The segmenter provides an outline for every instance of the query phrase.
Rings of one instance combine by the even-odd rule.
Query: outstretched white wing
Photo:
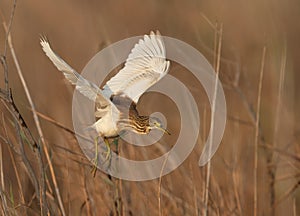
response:
[[[161,36],[158,31],[155,35],[152,31],[149,35],[145,35],[143,39],[140,39],[138,43],[134,47],[129,55],[127,59],[124,67],[113,77],[109,80],[103,88],[103,94],[109,98],[112,95],[120,94],[130,97],[136,104],[138,101],[140,96],[149,88],[157,82],[164,76],[166,75],[169,69],[170,62],[166,60],[166,52],[164,44]]]
[[[65,77],[74,85],[76,85],[76,89],[85,96],[94,101],[99,105],[95,114],[97,118],[98,117],[101,117],[107,113],[107,111],[112,110],[118,112],[116,107],[114,106],[110,100],[103,95],[101,90],[93,83],[85,79],[70,66],[62,59],[52,50],[50,45],[46,38],[41,38],[40,43],[45,53],[57,68],[58,70],[62,71]]]

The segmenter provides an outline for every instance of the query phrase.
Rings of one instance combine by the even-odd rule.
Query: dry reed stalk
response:
[[[281,63],[279,79],[279,84],[277,102],[276,109],[275,122],[273,140],[273,147],[277,147],[278,145],[277,141],[279,129],[280,119],[280,114],[282,106],[283,90],[284,83],[285,77],[285,72],[287,57],[287,47],[285,43],[282,53],[281,59]],[[273,208],[275,201],[276,197],[275,196],[275,181],[276,169],[277,165],[273,167],[269,167],[269,171],[268,171],[270,179],[270,205],[271,215],[275,215],[275,209]],[[276,159],[278,160],[278,157],[275,158],[274,152],[271,152],[268,159],[269,163],[275,163]]]
[[[217,28],[215,24],[212,23],[214,22],[211,22],[209,18],[203,13],[201,12],[200,14],[203,18],[209,25],[214,31],[217,31]]]
[[[276,207],[284,200],[288,198],[293,192],[297,190],[300,185],[300,180],[297,181],[299,182],[296,182],[293,186],[288,189],[287,188],[287,192],[275,202],[273,207],[275,208]]]
[[[42,143],[42,145],[49,167],[53,183],[60,208],[62,215],[65,216],[65,212],[62,201],[57,182],[54,170],[45,141],[43,133],[41,127],[40,122],[36,113],[34,111],[33,113],[33,118],[36,125],[37,130]],[[28,88],[25,80],[18,60],[13,47],[11,35],[8,28],[7,29],[6,24],[4,21],[3,25],[7,35],[7,39],[14,62],[20,79],[25,92],[27,98],[32,110],[35,111],[36,110]],[[48,209],[46,202],[45,187],[44,183],[45,181],[45,174],[43,168],[40,173],[41,177],[41,188],[43,188],[41,192],[44,191],[41,195],[41,199],[45,199],[41,202],[43,203],[42,208],[43,213],[47,213],[45,212],[49,210]],[[42,166],[42,164],[39,165]]]
[[[30,109],[31,111],[36,113],[39,117],[47,121],[64,130],[73,135],[75,135],[85,140],[86,141],[90,141],[92,145],[93,144],[94,144],[89,138],[77,133],[69,128],[65,126],[61,123],[37,111],[32,111],[34,110]]]
[[[26,168],[27,173],[35,189],[36,193],[38,193],[37,197],[38,196],[39,198],[39,186],[37,178],[31,165],[29,161],[25,152],[24,146],[23,139],[21,136],[20,126],[17,123],[15,125],[16,129],[18,142],[20,146],[20,154],[22,158],[22,160]],[[15,121],[16,122],[16,118]]]
[[[15,158],[12,151],[10,147],[8,149],[11,159],[13,167],[16,177],[17,182],[19,189],[19,193],[21,202],[24,204],[25,204],[24,194],[23,193],[21,181],[18,170],[16,165]],[[2,119],[4,130],[6,134],[8,141],[7,139],[8,144],[10,142],[9,139],[7,132],[5,118],[4,120],[4,116],[2,113]]]
[[[283,89],[285,78],[286,67],[287,55],[287,47],[285,43],[282,53],[281,62],[280,72],[278,93],[276,109],[275,122],[274,130],[273,143],[273,147],[277,147],[277,136],[279,131],[280,119],[280,112],[282,107]]]
[[[294,198],[293,201],[293,216],[297,216],[297,209],[296,198]]]
[[[280,181],[284,181],[292,179],[296,179],[294,178],[298,179],[300,177],[300,173],[296,174],[287,174],[283,176],[280,176],[276,178],[276,182]]]
[[[203,133],[202,137],[204,138],[206,136],[207,130],[207,123],[206,125],[207,119],[207,110],[206,106],[204,106],[203,115],[203,123],[204,121],[203,128]],[[205,203],[206,197],[206,183],[205,181],[201,181],[203,182],[202,185],[202,202]],[[203,169],[202,169],[202,176],[204,180],[206,171],[207,170]],[[206,210],[204,207],[202,210],[202,215],[204,215]]]
[[[121,178],[118,180],[118,185],[119,195],[122,202],[121,209],[121,215],[125,215],[125,211],[124,202],[122,201],[123,191],[123,186],[122,182],[123,182]],[[119,153],[119,150],[118,151]]]
[[[214,130],[213,132],[215,117],[216,95],[217,95],[218,87],[218,83],[220,67],[221,52],[222,44],[223,29],[223,25],[221,22],[219,30],[217,25],[216,23],[215,38],[215,47],[216,53],[214,63],[215,64],[216,76],[214,90],[213,100],[211,106],[211,120],[210,133],[213,137]],[[206,184],[205,191],[206,189],[205,197],[205,201],[206,209],[204,213],[204,216],[208,215],[208,194],[210,182],[211,168],[211,164],[209,160],[207,164]],[[211,138],[209,145],[210,145],[210,149],[209,153],[210,153],[212,144],[212,140]]]
[[[175,207],[182,206],[186,209],[193,209],[193,205],[191,205],[181,198],[175,195],[168,190],[166,189],[162,186],[161,189],[161,194],[167,198],[171,201],[172,201],[172,205]],[[189,214],[187,213],[187,215],[191,215]]]
[[[9,45],[12,56],[19,76],[22,84],[24,88],[25,92],[26,95],[29,102],[33,109],[35,109],[26,83],[22,73],[21,70],[20,66],[13,47],[10,32],[8,32],[8,29],[5,22],[3,22],[3,25],[7,35],[8,35],[8,45]],[[40,180],[41,178],[40,184],[41,190],[39,190],[40,192],[40,198],[41,210],[43,214],[47,214],[48,210],[46,199],[45,188],[45,178],[44,174],[43,163],[41,157],[38,152],[37,156],[38,155],[37,159],[38,159],[40,171]],[[41,129],[39,123],[39,121],[37,125],[38,131],[38,132],[40,135]],[[34,119],[37,124],[36,117],[38,116],[34,116]],[[19,127],[18,131],[21,132],[20,128]],[[16,124],[18,124],[17,121]],[[43,139],[41,136],[42,139],[43,141]]]
[[[197,196],[197,192],[196,187],[194,174],[192,169],[192,165],[193,164],[189,163],[189,167],[191,175],[191,184],[193,188],[192,187],[193,191],[193,197],[194,205],[195,215],[198,215],[198,207]]]
[[[281,154],[281,156],[284,156],[292,159],[296,161],[296,162],[300,162],[300,157],[299,155],[287,152],[285,149],[276,148],[271,145],[267,144],[265,144],[261,146],[272,150],[273,151],[277,152]]]
[[[218,215],[221,214],[221,210],[222,210],[226,209],[226,205],[228,210],[229,208],[227,202],[231,201],[226,199],[222,192],[220,185],[219,183],[218,185],[218,181],[214,175],[211,175],[211,187],[215,189],[216,193],[215,194],[217,198],[215,202],[213,199],[211,199],[215,205],[215,209],[216,209]]]
[[[84,189],[85,201],[87,209],[87,215],[90,216],[91,216],[91,208],[90,201],[91,199],[87,188],[86,179],[86,175],[84,175],[83,183],[84,185]]]
[[[240,198],[237,187],[238,177],[238,175],[235,169],[232,173],[233,182],[234,186],[234,193],[236,202],[239,215],[242,215],[242,210],[240,200]]]
[[[13,3],[13,4],[10,15],[9,23],[7,28],[6,31],[9,32],[11,31],[11,29],[14,17],[17,4],[17,0],[14,0]],[[3,56],[6,56],[7,52],[7,46],[9,38],[9,34],[6,34],[4,46],[4,51]],[[5,74],[5,88],[8,92],[9,88],[8,78],[8,74],[6,71]],[[3,14],[1,10],[2,21],[3,19],[3,25],[6,26],[6,24],[4,20],[5,20]]]
[[[170,153],[171,152],[170,150],[167,154],[166,159],[165,159],[161,169],[160,174],[158,185],[158,191],[157,195],[158,199],[158,206],[159,216],[162,216],[161,201],[161,189],[162,179],[163,175],[162,177],[163,171],[164,169]]]
[[[6,202],[6,195],[2,189],[1,187],[0,190],[0,197],[2,201],[1,203],[2,203],[1,207],[2,207],[1,209],[4,216],[9,216],[8,209]]]
[[[258,147],[259,131],[260,111],[261,104],[262,88],[264,70],[265,60],[266,50],[266,46],[264,46],[262,54],[259,82],[258,89],[257,105],[256,110],[255,132],[254,151],[254,168],[253,172],[254,184],[254,199],[253,197],[254,205],[254,216],[257,216],[257,183],[258,163]]]
[[[0,190],[1,190],[0,194],[2,202],[2,207],[4,214],[4,215],[8,215],[8,210],[7,201],[5,193],[5,183],[4,179],[3,164],[3,156],[2,145],[0,145],[0,176],[1,186]]]

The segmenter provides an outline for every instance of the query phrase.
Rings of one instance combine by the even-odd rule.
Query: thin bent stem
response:
[[[170,151],[167,154],[166,159],[165,159],[161,169],[160,174],[158,186],[158,206],[159,216],[163,215],[162,214],[161,203],[161,188],[163,171],[166,165],[167,161],[169,157]]]
[[[266,50],[266,46],[264,46],[263,50],[261,63],[260,74],[258,90],[257,104],[256,111],[255,133],[254,152],[254,176],[253,174],[254,180],[254,216],[257,216],[257,183],[258,163],[258,149],[259,129],[260,113],[261,101],[262,89],[262,85],[264,70],[265,60]]]
[[[7,27],[5,21],[3,24],[7,35],[8,41],[8,43],[16,68],[22,84],[24,88],[29,103],[33,110],[35,110],[35,107],[29,92],[27,85],[20,67],[20,65],[15,52],[14,49],[12,42],[11,35],[8,28]],[[46,201],[45,184],[45,177],[42,160],[39,154],[38,159],[42,164],[38,164],[40,165],[40,175],[41,179],[40,186],[42,190],[40,190],[41,195],[40,197],[41,207],[42,212],[46,214],[48,208],[47,205]],[[44,149],[46,149],[45,143],[40,125],[38,118],[36,114],[34,114],[33,117],[37,127],[37,129],[42,141]],[[50,160],[49,167],[51,167],[50,165],[51,161]],[[46,155],[47,157],[47,153],[45,151]]]
[[[215,117],[216,95],[217,95],[218,87],[218,83],[220,67],[221,51],[222,43],[223,25],[221,22],[220,28],[219,30],[215,30],[215,46],[216,54],[215,63],[216,77],[215,82],[213,99],[211,107],[211,120],[210,133],[213,134],[214,130],[213,132]],[[208,199],[210,180],[211,168],[211,164],[209,160],[207,166],[205,193],[205,206],[206,208],[204,214],[205,216],[208,215]],[[209,147],[210,145],[209,151],[210,155],[213,138],[210,141]]]

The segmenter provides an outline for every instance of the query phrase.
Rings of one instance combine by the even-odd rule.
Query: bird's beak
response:
[[[169,134],[167,135],[171,135],[171,133],[166,129],[164,129],[164,133]]]
[[[158,127],[158,129],[169,135],[171,135],[171,134],[168,130],[161,127]]]

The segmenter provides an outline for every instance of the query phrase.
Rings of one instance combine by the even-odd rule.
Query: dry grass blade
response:
[[[19,144],[20,145],[20,149],[22,158],[22,162],[23,161],[29,176],[34,186],[35,190],[39,198],[40,192],[38,181],[33,169],[29,161],[25,152],[23,139],[21,135],[21,130],[19,124],[15,121],[16,122],[15,125],[17,135]]]
[[[7,35],[8,35],[8,43],[16,68],[22,84],[23,86],[28,100],[33,109],[35,109],[34,106],[33,102],[31,97],[26,83],[21,70],[20,66],[13,47],[10,32],[9,32],[5,22],[4,21],[3,25]],[[42,190],[40,190],[40,199],[42,211],[45,215],[48,210],[46,199],[45,190],[45,178],[44,174],[43,163],[41,158],[40,156],[42,155],[38,155],[38,159],[41,164],[39,164],[40,170],[40,177],[41,181],[40,182],[40,186]],[[34,115],[34,119],[38,130],[39,136],[40,134],[42,141],[43,139],[44,141],[42,132],[38,119],[36,115]],[[42,146],[45,148],[45,145]]]
[[[290,189],[288,189],[286,193],[280,198],[278,200],[274,205],[273,207],[275,207],[284,200],[288,198],[293,192],[297,190],[297,189],[300,185],[300,180],[294,184]]]
[[[16,177],[17,182],[19,189],[20,198],[22,203],[25,204],[25,201],[22,188],[23,188],[21,182],[20,176],[17,168],[15,158],[11,149],[12,148],[8,148],[9,153],[11,158],[12,163]],[[4,129],[7,136],[7,142],[10,143],[9,138],[7,134],[6,124],[5,122],[4,115],[2,112],[2,120]]]
[[[3,67],[4,73],[5,90],[5,91],[1,89],[0,90],[0,96],[4,99],[8,98],[9,96],[8,97],[9,92],[8,77],[8,70],[5,58],[6,57],[1,55],[0,58],[1,63]]]
[[[293,201],[293,215],[295,216],[298,214],[296,213],[297,211],[296,198],[294,198]]]
[[[34,111],[38,116],[47,121],[64,130],[73,135],[75,135],[85,140],[86,141],[92,142],[90,143],[93,144],[93,143],[89,138],[82,135],[74,132],[74,131],[69,128],[68,128],[59,122],[37,111]],[[33,111],[32,109],[31,111]]]
[[[196,187],[194,174],[193,172],[191,163],[189,164],[189,168],[191,175],[191,181],[193,192],[193,199],[194,205],[195,215],[198,215],[199,214],[198,211],[197,193]]]
[[[204,121],[203,128],[202,133],[203,133],[202,135],[204,138],[207,131],[207,127],[208,127],[206,123],[207,121],[207,109],[205,105],[203,112],[203,123]],[[202,188],[202,202],[205,203],[206,203],[206,196],[207,198],[206,193],[207,193],[206,186],[206,181],[203,181],[202,186],[201,184]],[[206,173],[206,169],[202,169],[202,173],[201,173],[204,180]],[[202,208],[202,215],[204,215],[206,211],[206,209],[204,208]]]
[[[285,42],[283,49],[281,59],[281,63],[279,79],[279,83],[277,100],[275,117],[275,121],[273,139],[273,147],[277,147],[279,143],[277,142],[280,132],[279,134],[280,119],[281,121],[280,114],[280,113],[282,109],[283,89],[285,77],[285,72],[287,57],[287,46]],[[276,197],[275,190],[275,179],[277,166],[272,166],[274,167],[269,167],[268,174],[269,174],[270,182],[270,207],[271,211],[270,214],[274,215],[275,213],[275,209],[273,208],[275,201]],[[278,162],[278,159],[279,155],[271,151],[268,155],[267,159],[269,163],[274,163]]]
[[[3,215],[7,216],[9,215],[8,212],[8,208],[6,202],[6,196],[3,190],[0,188],[0,197],[2,201],[2,203],[1,207]]]
[[[211,106],[211,120],[210,133],[213,134],[214,122],[215,120],[216,100],[218,88],[218,83],[220,67],[221,52],[222,44],[223,26],[222,22],[218,31],[217,25],[216,23],[215,34],[215,48],[216,52],[215,59],[215,66],[216,74],[213,99]],[[204,216],[208,215],[208,199],[210,180],[211,169],[211,165],[210,161],[208,161],[207,166],[206,180],[205,193],[205,200],[204,200],[206,208],[204,212]],[[213,139],[211,139],[209,144],[210,148],[209,152],[211,152],[211,148]]]
[[[1,188],[1,192],[0,196],[1,194],[2,205],[5,216],[6,215],[8,214],[8,209],[6,197],[4,193],[5,189],[4,175],[3,172],[3,156],[2,145],[0,145],[0,172]]]
[[[9,97],[10,93],[8,78],[8,70],[5,58],[6,58],[7,51],[8,39],[9,35],[10,34],[6,33],[4,47],[4,52],[0,59],[4,69],[4,73],[5,91],[6,91],[4,95],[6,96],[4,97]],[[12,31],[11,30],[13,20],[16,8],[17,2],[17,0],[14,0],[11,12],[8,26],[7,31],[8,32]],[[5,20],[3,15],[1,10],[1,16],[3,21]],[[3,22],[3,25],[6,26],[5,22]]]
[[[296,161],[299,162],[300,162],[300,156],[296,154],[290,153],[285,150],[273,147],[272,145],[265,144],[260,146],[263,146],[261,147],[267,148],[269,149],[277,152],[280,153],[281,156],[285,156],[291,158]]]
[[[239,180],[239,177],[236,171],[234,170],[232,173],[232,177],[234,185],[234,191],[236,203],[239,216],[240,215],[242,215],[242,209],[241,205],[240,198],[238,191],[237,184],[239,182],[238,178]]]
[[[280,73],[279,82],[278,95],[276,109],[275,124],[273,141],[274,143],[274,147],[277,147],[276,143],[277,137],[279,131],[280,115],[281,108],[283,95],[283,89],[285,77],[285,72],[287,57],[287,48],[285,44],[283,50],[282,55]]]
[[[11,12],[8,26],[6,31],[9,32],[11,31],[11,29],[13,21],[16,8],[17,4],[17,0],[14,0],[13,3],[12,11]],[[4,53],[3,56],[6,56],[7,50],[7,46],[9,38],[9,34],[6,34],[4,49]],[[7,75],[6,73],[6,78],[8,78],[8,73]],[[7,88],[8,86],[8,79],[7,80]],[[6,25],[5,23],[4,21],[4,25]],[[5,89],[8,90],[8,89],[9,88]],[[2,16],[3,18],[3,15]]]
[[[4,133],[6,137],[7,138],[1,137],[0,137],[10,148],[11,149],[15,152],[15,154],[19,155],[20,156],[21,154],[17,149],[11,142],[9,138],[6,124],[4,117],[4,115],[2,112],[2,121]]]
[[[158,1],[138,1],[110,3],[104,7],[100,1],[93,1],[90,5],[79,1],[72,1],[72,7],[66,2],[57,6],[54,1],[36,1],[0,0],[0,137],[5,188],[1,188],[1,169],[0,174],[0,215],[44,215],[40,206],[47,202],[50,214],[62,215],[55,187],[59,188],[64,210],[67,215],[252,215],[278,215],[282,212],[288,215],[299,215],[300,145],[300,91],[299,54],[296,35],[300,35],[300,28],[295,28],[300,17],[300,1],[232,2],[225,4],[215,1],[198,2],[194,1],[170,3]],[[124,44],[124,50],[112,49],[115,42],[137,35],[147,34],[157,26],[164,36],[167,56],[171,63],[169,74],[182,83],[185,90],[181,90],[171,83],[164,85],[163,80],[142,96],[137,108],[140,114],[148,115],[154,112],[163,113],[167,128],[173,133],[165,143],[139,146],[131,145],[137,142],[152,141],[151,136],[155,132],[130,142],[134,137],[122,140],[116,145],[111,142],[111,150],[120,157],[148,164],[147,160],[154,160],[165,154],[159,166],[156,180],[133,182],[110,177],[105,173],[118,172],[114,166],[104,163],[105,145],[99,140],[99,168],[104,168],[93,178],[90,171],[95,154],[94,130],[85,130],[87,120],[92,123],[94,116],[78,115],[82,130],[76,131],[67,122],[72,123],[72,115],[66,115],[61,106],[70,108],[73,102],[71,97],[76,87],[64,83],[54,66],[42,54],[37,33],[41,31],[56,39],[62,57],[68,62],[72,62],[82,75],[101,87],[119,71],[127,62],[120,63],[113,70],[109,67],[127,58],[136,41]],[[182,164],[166,175],[177,158],[170,155],[161,174],[166,154],[170,149],[177,148],[176,144],[191,145],[185,137],[194,138],[181,129],[195,129],[194,118],[190,121],[181,114],[186,114],[191,105],[196,105],[193,114],[198,114],[200,123],[194,148]],[[206,145],[207,156],[214,151],[209,142],[211,123],[216,127],[221,116],[227,119],[219,148],[207,166],[196,166]],[[33,110],[27,99],[11,53],[7,34],[2,25],[4,19],[7,25],[7,32],[11,32],[12,44],[36,110]],[[30,176],[30,169],[20,151],[19,135],[14,126],[17,119],[23,142],[25,152],[36,178],[37,192]],[[225,95],[227,117],[218,112],[218,95],[222,91]],[[215,83],[215,76],[217,69],[219,73],[215,114],[212,107]],[[53,182],[46,156],[48,149],[58,186]],[[36,113],[44,136],[39,135],[34,119]],[[116,13],[116,7],[131,9],[131,13]],[[181,53],[181,46],[188,45],[194,52]],[[84,103],[80,108],[94,112],[96,108]],[[90,60],[97,52],[102,59],[91,64]],[[220,46],[220,26],[223,22],[223,35]],[[118,26],[126,26],[126,30],[112,26],[118,19]],[[192,57],[196,53],[201,54],[204,61]],[[190,94],[195,102],[186,100],[185,93]],[[152,167],[147,167],[143,172],[151,175]],[[137,18],[135,25],[127,25],[129,21]],[[261,74],[262,78],[261,94],[258,91]],[[156,91],[156,87],[166,90],[165,94]],[[266,45],[265,61],[261,59]],[[48,73],[41,73],[40,68],[46,69]],[[6,198],[6,208],[1,200]],[[62,26],[56,24],[64,19]],[[84,146],[75,144],[84,141]],[[21,200],[22,192],[26,203]],[[153,10],[160,18],[153,16]],[[92,27],[95,34],[89,34]],[[5,122],[1,119],[3,111]],[[218,134],[214,128],[213,136]],[[264,70],[260,70],[264,61]],[[208,73],[213,69],[215,74]]]
[[[90,204],[91,197],[88,190],[86,182],[86,175],[85,175],[83,180],[84,182],[83,181],[84,187],[84,193],[85,197],[86,209],[87,213],[86,215],[90,216],[92,211],[91,210],[91,202]]]
[[[209,18],[203,13],[202,12],[200,13],[203,18],[209,25],[214,31],[218,31],[217,26],[212,23],[214,22],[211,22]]]
[[[45,141],[43,133],[41,127],[40,122],[36,113],[34,112],[33,112],[33,118],[37,128],[37,130],[41,140],[43,149],[48,163],[51,175],[52,180],[54,185],[56,194],[61,211],[62,215],[65,216],[65,212],[61,197],[58,186],[54,170]],[[10,33],[7,28],[5,22],[3,23],[4,27],[8,36],[8,42],[13,59],[20,79],[26,94],[28,100],[31,107],[33,111],[35,111],[36,110],[28,88],[19,64],[19,62],[15,53]],[[45,188],[45,185],[43,185],[45,181],[41,180],[41,187]],[[44,171],[42,171],[41,173],[41,177],[43,180],[44,176]],[[43,196],[45,200],[45,193],[43,193]],[[46,213],[46,210],[44,210],[44,213]]]
[[[263,48],[262,56],[260,72],[259,82],[258,89],[258,93],[256,110],[256,114],[255,131],[254,151],[254,172],[253,176],[254,180],[254,205],[254,216],[258,215],[257,214],[257,182],[258,162],[258,146],[259,132],[260,112],[261,103],[262,89],[263,78],[265,61],[266,49],[266,47]]]
[[[161,203],[161,188],[163,173],[163,171],[166,165],[169,155],[171,151],[170,150],[167,154],[166,159],[165,159],[161,169],[160,174],[158,185],[158,206],[159,216],[163,215],[162,214]]]

